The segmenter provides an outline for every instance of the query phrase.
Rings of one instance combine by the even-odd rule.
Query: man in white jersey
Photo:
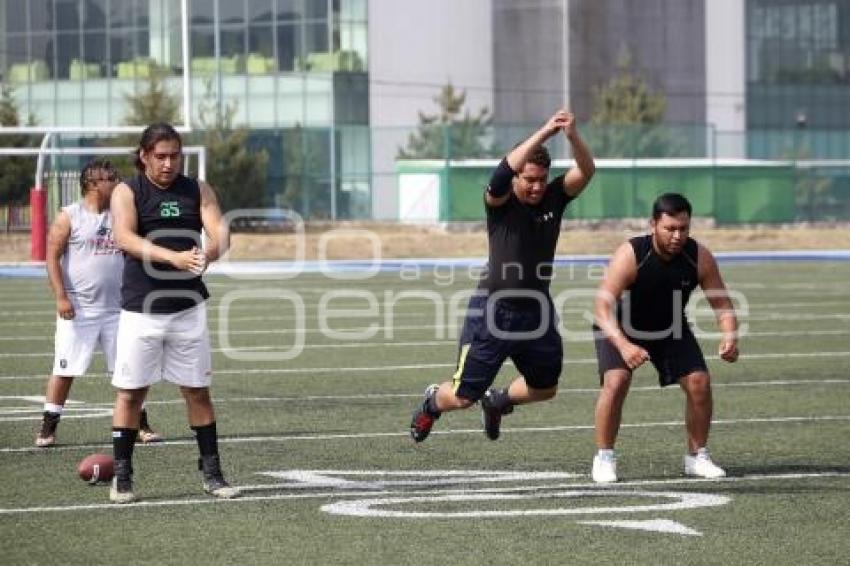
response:
[[[74,378],[86,373],[98,344],[104,353],[108,371],[113,372],[121,301],[120,292],[123,258],[112,237],[112,223],[109,207],[111,194],[119,179],[118,173],[108,160],[96,159],[85,165],[80,174],[81,200],[62,208],[49,230],[46,264],[49,282],[56,299],[57,318],[54,367],[46,388],[43,420],[35,442],[37,447],[50,447],[56,443],[56,430]],[[144,442],[161,441],[160,436],[150,428],[144,413],[138,438]]]

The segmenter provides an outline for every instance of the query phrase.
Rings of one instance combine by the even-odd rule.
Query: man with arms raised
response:
[[[560,109],[537,131],[513,149],[498,165],[484,194],[488,234],[489,257],[487,272],[470,301],[460,340],[456,373],[451,380],[427,387],[425,398],[413,413],[410,432],[415,443],[423,441],[443,412],[467,408],[480,399],[486,437],[494,441],[499,437],[502,416],[513,411],[514,406],[551,399],[555,395],[562,368],[563,350],[549,288],[553,270],[552,264],[565,207],[582,192],[595,172],[593,158],[577,131],[574,114]],[[543,143],[562,131],[571,145],[576,166],[548,182],[551,159]],[[512,360],[520,375],[504,389],[489,389],[506,358]]]

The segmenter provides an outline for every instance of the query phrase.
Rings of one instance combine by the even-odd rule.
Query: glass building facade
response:
[[[100,127],[125,125],[128,111],[127,96],[144,92],[155,69],[165,72],[168,89],[180,99],[186,78],[190,76],[192,125],[197,126],[201,106],[210,102],[235,109],[234,124],[251,128],[251,145],[269,151],[268,205],[291,206],[310,218],[356,218],[370,215],[369,170],[367,0],[188,0],[189,69],[184,69],[180,0],[0,0],[0,73],[3,83],[11,87],[22,117],[33,116],[39,125]],[[293,183],[299,187],[297,202],[287,202],[286,195]]]
[[[748,0],[746,17],[747,73],[747,120],[749,129],[803,128],[833,130],[850,129],[850,47],[850,3],[845,0]]]

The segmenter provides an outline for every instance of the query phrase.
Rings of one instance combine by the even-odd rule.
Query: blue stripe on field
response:
[[[209,274],[264,275],[307,273],[382,272],[394,272],[406,269],[438,268],[442,267],[481,268],[486,260],[481,257],[465,258],[433,258],[366,260],[330,260],[322,262],[313,260],[301,262],[283,261],[235,261],[211,266]],[[791,250],[793,251],[735,252],[719,252],[714,255],[721,262],[785,262],[808,261],[850,261],[850,250]],[[42,262],[21,262],[17,263],[0,263],[0,277],[46,277],[46,271]],[[556,257],[554,262],[556,266],[607,264],[608,255],[565,255]]]

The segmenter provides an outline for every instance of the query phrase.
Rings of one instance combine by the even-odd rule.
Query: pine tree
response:
[[[126,125],[145,125],[160,122],[175,123],[180,117],[181,100],[178,95],[170,91],[166,81],[167,71],[159,66],[154,65],[150,74],[144,92],[132,95],[125,95],[125,100],[129,107],[129,111],[126,115],[124,121]]]
[[[486,141],[489,127],[492,122],[492,116],[488,107],[483,107],[474,115],[463,108],[466,101],[466,90],[458,93],[452,84],[448,83],[434,100],[440,110],[437,114],[429,115],[419,111],[419,130],[409,135],[406,148],[399,148],[398,159],[454,159],[488,157],[494,152]]]
[[[125,100],[128,106],[128,110],[123,119],[124,125],[143,126],[159,122],[164,122],[173,124],[180,119],[181,98],[177,94],[170,91],[166,81],[167,71],[159,66],[153,65],[144,89],[138,93],[125,95]],[[134,159],[130,157],[114,157],[110,159],[124,176],[129,176],[135,174]],[[129,134],[119,136],[107,144],[133,147],[137,147],[140,139],[140,134]]]
[[[663,125],[666,109],[666,99],[662,93],[653,92],[645,80],[632,68],[630,55],[626,52],[620,56],[617,66],[617,74],[606,83],[594,88],[594,112],[591,118],[590,146],[596,156],[608,158],[660,157],[674,157],[682,151],[681,145]]]
[[[304,218],[319,219],[329,219],[331,215],[331,199],[327,190],[322,190],[316,178],[322,170],[321,156],[327,152],[325,134],[307,130],[297,123],[294,128],[285,130],[283,134],[283,159],[285,170],[284,190],[277,205],[298,211]]]
[[[235,103],[229,104],[219,111],[212,87],[212,82],[207,80],[205,96],[200,105],[199,121],[202,143],[207,149],[207,180],[216,189],[222,210],[226,211],[244,208],[258,208],[266,205],[266,192],[267,168],[269,157],[266,150],[252,151],[248,144],[249,130],[245,127],[234,127],[233,121],[237,108]]]
[[[26,204],[29,199],[29,190],[33,186],[37,160],[37,157],[2,157],[0,163],[0,204]],[[13,96],[13,88],[3,83],[0,87],[0,125],[10,127],[20,125],[19,111]],[[0,135],[0,147],[37,147],[39,141],[32,136],[20,134]],[[31,126],[34,120],[31,116],[28,122]]]

